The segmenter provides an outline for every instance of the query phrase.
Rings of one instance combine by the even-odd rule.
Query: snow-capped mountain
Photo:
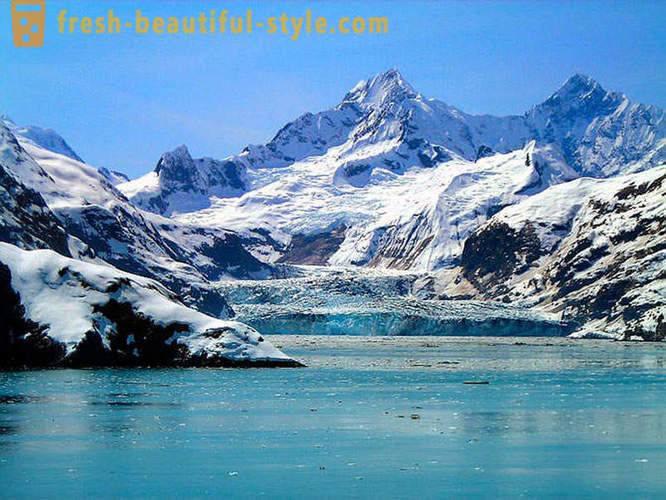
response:
[[[666,338],[666,165],[643,172],[607,179],[584,178],[552,187],[496,214],[466,240],[461,261],[460,273],[448,273],[440,280],[436,294],[441,297],[460,297],[489,298],[506,302],[526,304],[559,313],[562,319],[573,324],[577,335],[603,334],[620,338],[635,336],[652,340]]]
[[[0,295],[3,305],[3,320],[0,326],[0,368],[67,366],[79,367],[102,366],[299,366],[299,363],[283,354],[253,329],[239,322],[219,320],[186,307],[167,289],[155,281],[119,271],[107,265],[97,265],[65,257],[50,250],[23,250],[6,243],[0,243]]]
[[[154,212],[169,215],[176,211],[190,212],[208,206],[209,197],[231,197],[240,195],[246,188],[244,179],[245,173],[243,166],[229,161],[220,161],[209,158],[193,159],[185,146],[181,146],[162,155],[154,171],[141,179],[123,184],[124,193],[133,198],[134,203]]]
[[[626,95],[619,92],[607,92],[592,78],[577,74],[567,80],[562,87],[545,101],[528,112],[525,118],[536,140],[558,145],[568,163],[582,175],[594,177],[604,177],[641,170],[662,163],[666,158],[666,122],[664,109],[632,102]]]
[[[219,176],[225,189],[209,188],[209,168],[204,160],[193,161],[182,147],[164,156],[153,173],[117,187],[142,208],[170,216],[179,221],[239,231],[257,256],[274,261],[305,263],[302,256],[317,254],[315,262],[337,265],[366,265],[428,270],[454,266],[458,263],[465,238],[497,211],[552,185],[586,175],[601,177],[645,169],[663,162],[666,155],[666,126],[663,109],[631,102],[624,94],[605,91],[592,79],[575,74],[552,96],[523,115],[503,117],[469,115],[438,100],[426,98],[410,86],[397,70],[390,70],[356,85],[336,108],[315,114],[306,114],[282,128],[270,142],[262,146],[248,146],[240,155],[220,161],[239,180],[233,193],[228,188],[228,176]],[[307,245],[311,252],[293,251]],[[165,175],[165,161],[171,167]]]
[[[268,267],[251,256],[242,246],[237,236],[227,231],[218,231],[181,224],[143,212],[127,200],[98,169],[36,145],[20,136],[14,137],[7,127],[0,124],[2,157],[2,166],[15,180],[31,190],[39,193],[64,230],[82,244],[75,255],[88,260],[99,259],[128,272],[157,279],[184,298],[187,303],[215,316],[225,317],[233,313],[222,298],[212,291],[211,281],[226,276],[249,277],[263,277],[270,271]],[[162,225],[181,236],[184,244],[180,245],[159,230]],[[48,245],[58,252],[61,248]],[[33,245],[26,248],[36,248],[41,246]]]
[[[307,113],[280,129],[268,144],[247,146],[239,155],[222,159],[192,158],[185,145],[163,154],[150,174],[124,183],[121,175],[87,165],[64,151],[62,144],[13,125],[1,126],[3,158],[2,239],[25,248],[48,248],[86,260],[107,263],[125,271],[155,279],[180,295],[186,304],[222,318],[231,312],[222,296],[230,295],[251,324],[283,331],[311,327],[321,331],[389,332],[398,323],[406,334],[417,326],[426,332],[447,331],[443,325],[465,324],[465,318],[492,316],[487,325],[505,325],[506,333],[535,329],[651,339],[664,337],[664,281],[663,218],[666,202],[661,184],[666,154],[666,126],[662,109],[632,102],[625,94],[606,91],[591,78],[575,74],[547,99],[521,115],[501,117],[471,115],[417,92],[395,69],[359,82],[334,108],[314,114]],[[395,281],[397,288],[385,295],[353,291],[348,273],[320,275],[320,271],[295,265],[374,268],[379,275],[406,269],[414,279]],[[361,280],[365,290],[386,282],[380,276]],[[486,306],[480,303],[438,303],[455,299],[494,301]],[[264,303],[242,301],[255,291]],[[303,285],[292,304],[284,298]],[[253,279],[245,284],[225,281],[236,278]],[[40,236],[44,227],[52,235],[48,241]],[[261,284],[266,278],[283,278],[271,284]],[[38,220],[21,230],[23,220]],[[29,209],[21,199],[35,199]],[[306,276],[293,281],[293,273]]]
[[[61,136],[51,129],[32,125],[28,126],[20,126],[16,124],[6,115],[0,115],[0,123],[4,124],[10,131],[13,135],[21,137],[23,141],[70,158],[79,162],[84,162],[74,151]]]

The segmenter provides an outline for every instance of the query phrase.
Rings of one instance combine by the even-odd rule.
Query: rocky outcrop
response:
[[[154,281],[118,271],[112,267],[90,264],[60,256],[49,250],[23,251],[12,245],[0,243],[0,299],[4,305],[5,316],[0,329],[0,369],[13,369],[26,367],[179,366],[249,367],[256,366],[302,366],[298,362],[288,357],[274,347],[253,329],[239,322],[219,320],[188,308],[163,286]]]
[[[0,300],[3,310],[3,320],[0,324],[0,369],[29,366],[45,367],[52,366],[65,357],[66,351],[63,344],[50,338],[45,332],[47,328],[26,318],[25,309],[21,302],[20,295],[11,287],[11,272],[8,266],[0,263]]]
[[[494,283],[500,282],[515,274],[521,274],[527,270],[531,264],[539,258],[542,254],[538,237],[532,225],[528,223],[516,231],[504,222],[490,222],[483,230],[473,234],[465,241],[461,259],[461,267],[464,276],[480,290],[488,289]]]
[[[70,255],[68,244],[68,236],[58,220],[48,207],[39,193],[28,188],[19,182],[3,168],[0,161],[0,241],[11,243],[24,248],[50,248],[64,255]]]
[[[311,235],[298,234],[293,236],[289,245],[284,254],[278,261],[282,263],[294,263],[312,265],[326,265],[330,256],[334,254],[338,249],[344,238],[346,227],[343,225],[330,231]]]
[[[559,314],[562,320],[576,325],[575,336],[607,336],[620,339],[639,338],[647,340],[663,340],[666,307],[666,166],[644,172],[607,181],[587,181],[546,191],[534,199],[499,213],[466,241],[463,253],[462,273],[482,297],[514,302],[526,302]]]

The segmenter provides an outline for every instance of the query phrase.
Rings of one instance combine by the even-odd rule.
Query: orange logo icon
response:
[[[41,47],[44,42],[45,12],[45,0],[12,0],[11,4],[12,12],[13,35],[14,45],[18,47]]]

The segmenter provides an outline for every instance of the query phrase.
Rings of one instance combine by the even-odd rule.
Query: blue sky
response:
[[[239,152],[247,143],[265,143],[281,126],[306,111],[316,111],[334,106],[359,79],[396,66],[417,90],[471,113],[518,114],[547,97],[569,76],[577,71],[593,76],[607,89],[621,90],[640,102],[666,107],[666,2],[378,2],[148,2],[75,2],[47,0],[46,42],[43,48],[14,48],[9,28],[0,33],[0,110],[21,124],[36,124],[55,128],[87,162],[123,171],[133,177],[151,170],[162,152],[186,143],[193,154],[220,157]],[[69,15],[104,16],[110,7],[119,17],[133,21],[137,7],[147,16],[196,16],[203,11],[229,9],[231,15],[241,15],[251,7],[256,20],[274,15],[302,16],[309,7],[314,15],[330,18],[381,15],[389,17],[388,35],[302,35],[296,42],[283,35],[257,32],[247,35],[139,35],[129,31],[112,35],[57,34],[57,13],[65,8]],[[10,8],[0,8],[0,25],[10,27]]]

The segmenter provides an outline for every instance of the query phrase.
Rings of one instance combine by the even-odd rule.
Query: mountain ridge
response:
[[[242,234],[253,253],[260,259],[279,260],[293,240],[318,238],[322,241],[344,226],[346,235],[341,244],[323,244],[333,251],[324,257],[332,264],[343,265],[416,266],[417,270],[457,265],[464,238],[484,221],[454,228],[446,221],[457,215],[448,215],[453,186],[471,192],[460,183],[474,171],[487,168],[486,178],[509,157],[514,164],[501,178],[528,176],[510,192],[490,188],[484,199],[473,200],[462,219],[479,218],[478,207],[491,212],[554,184],[581,176],[606,177],[650,168],[666,159],[666,131],[662,109],[631,103],[623,93],[605,91],[597,81],[580,74],[573,75],[545,100],[519,116],[470,115],[436,99],[428,99],[416,91],[395,68],[358,82],[334,108],[314,114],[308,112],[281,128],[266,145],[247,146],[239,155],[219,160],[241,180],[244,187],[233,193],[214,192],[203,183],[184,181],[188,175],[160,180],[154,172],[118,187],[142,208],[188,222],[233,229]],[[405,197],[413,178],[425,178],[420,188],[428,192],[439,184],[441,193],[451,193],[437,202],[438,193],[428,194],[429,204],[415,202],[410,214],[392,210],[390,196]],[[174,170],[190,172],[192,178],[200,175],[194,162],[184,158]],[[442,228],[462,239],[458,247],[434,233]],[[416,234],[423,235],[407,249],[394,242]],[[460,174],[449,180],[437,171],[446,167]],[[360,207],[376,205],[375,215]],[[257,212],[255,217],[246,216],[247,209]],[[326,204],[334,206],[328,213],[323,211]],[[257,232],[270,235],[264,239]]]
[[[663,110],[656,107],[633,103],[622,93],[605,91],[598,82],[581,74],[573,75],[545,100],[520,114],[501,117],[468,114],[439,100],[426,98],[414,90],[397,69],[391,69],[359,83],[345,94],[340,104],[328,110],[317,113],[306,113],[282,127],[266,145],[249,145],[238,155],[221,160],[234,167],[239,177],[254,169],[277,168],[335,149],[341,166],[336,178],[362,188],[376,166],[400,173],[414,165],[427,167],[460,157],[471,161],[492,153],[506,153],[523,147],[531,140],[556,146],[560,149],[568,164],[582,175],[601,177],[620,173],[619,159],[606,166],[609,157],[620,156],[623,163],[645,162],[653,166],[664,158],[666,127]],[[602,137],[597,137],[602,133],[626,134],[634,140],[631,147],[612,146]],[[132,198],[143,204],[141,178],[120,186]],[[371,150],[386,142],[395,141],[393,152],[385,151],[376,159]],[[250,174],[245,188],[230,195],[235,196],[261,186]],[[183,183],[180,193],[194,192],[196,186]],[[632,138],[632,120],[639,120],[641,127]],[[587,130],[598,117],[600,122],[594,126],[600,131]],[[158,206],[141,206],[160,213]],[[640,151],[630,151],[636,143],[640,146]],[[638,164],[631,168],[639,170],[647,166]],[[647,157],[651,147],[655,157]],[[146,187],[147,191],[160,191],[152,187]]]

